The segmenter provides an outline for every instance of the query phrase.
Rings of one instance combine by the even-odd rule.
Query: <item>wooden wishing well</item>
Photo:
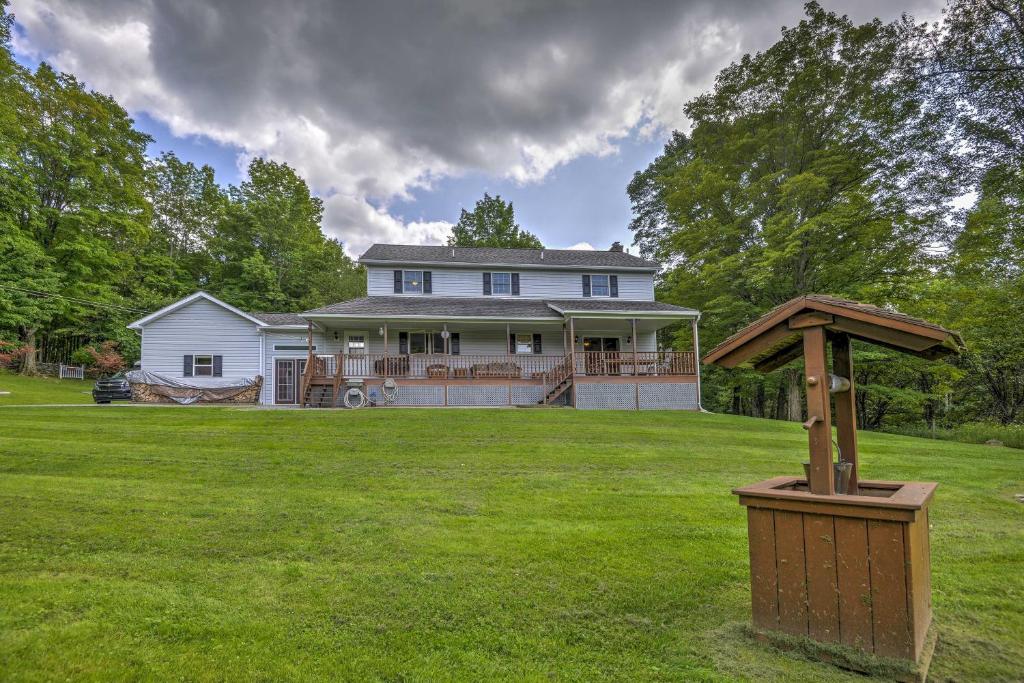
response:
[[[767,373],[804,356],[809,459],[804,476],[780,476],[733,490],[748,513],[753,623],[758,631],[803,636],[819,642],[846,645],[870,654],[927,664],[926,642],[931,621],[929,529],[928,507],[937,483],[861,480],[858,464],[855,394],[851,341],[855,339],[930,359],[961,351],[963,343],[958,334],[931,323],[871,305],[810,294],[783,304],[722,342],[703,361],[729,368],[743,366]],[[838,460],[833,455],[833,402]],[[828,346],[832,352],[831,374],[828,365]]]

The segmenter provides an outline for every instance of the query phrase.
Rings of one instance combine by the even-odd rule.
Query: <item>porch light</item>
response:
[[[384,328],[385,327],[381,326],[378,331],[379,336],[383,336],[384,334]]]

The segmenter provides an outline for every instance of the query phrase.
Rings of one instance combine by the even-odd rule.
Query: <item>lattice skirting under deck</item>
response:
[[[639,392],[639,409],[675,409],[692,410],[697,409],[696,383],[664,383],[640,384],[638,393],[636,384],[630,383],[621,384],[615,383],[588,383],[576,383],[573,388],[576,392],[576,408],[581,409],[611,409],[632,410],[637,408],[637,397]]]
[[[454,385],[448,387],[448,405],[455,406],[509,406],[509,387],[498,385],[478,386]]]
[[[394,405],[403,406],[445,406],[444,386],[419,386],[399,385],[397,399]],[[379,402],[379,405],[383,405],[383,397],[379,387],[374,387],[370,389],[370,397]]]
[[[539,403],[544,397],[544,388],[540,386],[514,385],[511,388],[511,403],[514,405],[534,405]]]

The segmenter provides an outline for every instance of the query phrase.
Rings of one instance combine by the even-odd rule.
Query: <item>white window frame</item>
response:
[[[214,377],[214,354],[210,353],[192,353],[192,377]],[[209,358],[209,364],[199,364],[197,359],[202,358]],[[198,372],[199,368],[209,368],[209,373],[202,373]]]
[[[512,273],[508,271],[504,271],[502,272],[491,272],[491,294],[495,296],[512,296]],[[507,291],[498,291],[496,277],[500,275],[503,276],[507,276]]]
[[[524,355],[533,353],[533,333],[515,333],[515,351],[516,355]],[[524,338],[528,341],[524,344],[521,344],[521,338]],[[524,348],[528,350],[521,350]]]
[[[606,274],[590,274],[590,291],[591,297],[600,298],[611,298],[611,288],[610,275]],[[606,293],[602,294],[596,293],[595,282],[596,278],[604,278]]]
[[[424,294],[423,290],[424,280],[424,270],[402,270],[402,288],[403,294],[409,294],[420,295]],[[407,273],[419,273],[418,283],[419,285],[419,291],[411,290],[407,289]]]
[[[369,336],[367,332],[360,331],[360,332],[345,333],[344,344],[344,353],[347,355],[364,355],[368,353],[369,343]],[[362,350],[354,353],[351,349],[352,339],[362,339]]]

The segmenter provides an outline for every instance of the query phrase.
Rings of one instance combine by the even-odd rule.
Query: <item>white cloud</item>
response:
[[[592,251],[597,250],[590,242],[582,241],[565,248],[569,250],[579,250]]]
[[[584,155],[615,155],[618,141],[635,134],[656,136],[685,125],[682,103],[712,83],[715,72],[742,53],[763,48],[778,36],[778,25],[799,20],[801,0],[769,0],[755,5],[739,0],[653,0],[625,6],[613,0],[598,0],[581,8],[573,2],[519,3],[509,0],[427,3],[340,3],[318,0],[283,5],[269,0],[223,0],[215,4],[191,0],[14,0],[11,7],[22,30],[14,36],[14,49],[77,75],[93,88],[111,94],[131,112],[143,112],[165,123],[176,136],[199,135],[243,149],[240,164],[256,154],[291,164],[325,200],[325,231],[342,239],[353,254],[375,241],[424,243],[445,241],[450,224],[443,222],[407,222],[387,212],[388,205],[445,177],[476,171],[525,183],[538,182],[562,164]],[[897,11],[881,0],[857,4],[855,19],[863,20],[877,10],[892,17]],[[933,11],[939,0],[909,0]]]

